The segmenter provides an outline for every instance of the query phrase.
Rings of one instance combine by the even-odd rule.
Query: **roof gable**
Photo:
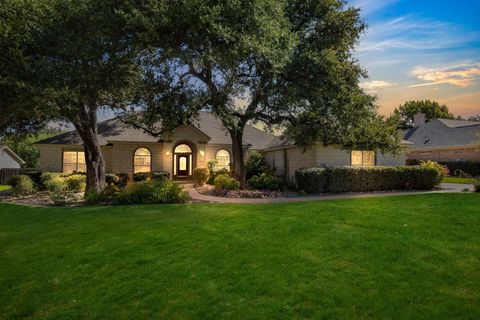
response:
[[[0,152],[4,152],[6,153],[17,162],[21,165],[25,164],[26,162],[12,150],[9,147],[5,145],[0,145]]]

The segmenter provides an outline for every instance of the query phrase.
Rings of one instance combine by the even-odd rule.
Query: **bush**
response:
[[[63,178],[67,190],[70,191],[77,193],[82,192],[84,192],[86,187],[86,175],[73,174]]]
[[[265,162],[264,157],[259,153],[255,151],[252,151],[248,160],[246,161],[245,166],[246,178],[247,180],[256,175],[257,176],[261,175],[263,173],[268,173],[269,169]]]
[[[170,203],[185,202],[188,198],[188,196],[181,186],[169,180],[159,181],[152,180],[154,181],[145,181],[128,184],[116,197],[115,202],[119,204],[142,204],[165,203]]]
[[[109,184],[105,189],[100,192],[97,192],[94,190],[87,191],[85,194],[85,200],[87,204],[108,204],[114,202],[116,196],[119,191],[119,187],[113,184]]]
[[[474,191],[476,192],[480,192],[480,181],[477,181],[474,185]]]
[[[450,172],[448,168],[445,166],[433,161],[429,160],[427,161],[421,161],[419,165],[420,165],[420,167],[432,168],[437,170],[438,172],[438,179],[437,184],[441,182],[441,181],[444,177],[449,175]]]
[[[319,168],[304,169],[300,169],[296,171],[297,184],[299,188],[309,193],[332,192],[332,193],[355,192],[385,191],[398,190],[409,190],[413,189],[420,190],[431,189],[439,182],[438,178],[439,174],[437,169],[433,168],[417,166],[402,166],[400,167],[370,167],[360,168],[344,167],[323,169]]]
[[[461,171],[471,176],[479,176],[480,178],[480,161],[475,161],[471,160],[473,161],[439,161],[440,164],[447,166],[450,171],[451,172],[456,173],[454,172],[459,172]]]
[[[319,168],[313,167],[315,168],[302,168],[295,171],[295,178],[299,189],[304,191],[308,193],[322,193],[326,192],[326,188],[328,179],[328,175],[329,171],[324,168]]]
[[[209,172],[208,168],[195,168],[193,171],[193,177],[198,186],[203,186],[207,182],[210,175]]]
[[[148,181],[152,180],[152,173],[150,172],[136,172],[138,173],[134,173],[133,177],[133,181],[139,182],[144,181]]]
[[[119,182],[119,178],[116,174],[110,173],[106,173],[105,176],[105,180],[107,185],[115,185]]]
[[[165,171],[153,171],[152,174],[152,179],[155,180],[168,180],[170,177],[170,173]]]
[[[15,196],[23,196],[32,194],[35,192],[34,183],[32,179],[29,176],[25,175],[15,175],[17,176],[13,176],[10,180],[9,183],[12,187],[12,195]]]
[[[38,189],[43,189],[42,176],[42,172],[36,169],[22,169],[21,171],[21,175],[22,174],[29,176],[32,180],[37,188]]]
[[[259,176],[255,175],[248,180],[247,183],[250,186],[255,189],[264,190],[278,190],[281,188],[282,184],[282,180],[279,178],[270,174],[266,173],[261,173]]]
[[[238,190],[240,186],[240,182],[226,174],[222,174],[217,176],[214,181],[215,188],[217,191],[228,190]]]
[[[43,184],[44,184],[49,181],[53,179],[61,176],[61,174],[60,173],[52,172],[44,172],[41,176],[41,180]]]
[[[210,160],[212,161],[208,161],[207,167],[208,167],[209,174],[209,178],[207,182],[208,184],[213,185],[214,185],[215,178],[220,175],[227,175],[229,174],[229,170],[225,168],[219,169],[218,169],[217,165],[218,161],[216,160]]]
[[[67,190],[67,186],[65,182],[65,179],[59,174],[55,174],[57,175],[49,175],[44,179],[43,180],[43,184],[45,188],[47,191],[56,193],[61,192]]]
[[[114,184],[117,186],[121,188],[123,188],[128,184],[129,178],[129,174],[127,173],[120,173],[116,174],[119,180]]]

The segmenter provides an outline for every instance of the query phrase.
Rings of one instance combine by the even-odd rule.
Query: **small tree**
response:
[[[416,101],[412,100],[404,103],[394,110],[394,114],[399,116],[400,120],[399,125],[403,128],[408,128],[413,126],[413,119],[415,114],[421,113],[425,114],[425,118],[427,122],[437,118],[453,119],[456,117],[451,113],[446,105],[440,105],[438,102],[429,100],[420,100]]]

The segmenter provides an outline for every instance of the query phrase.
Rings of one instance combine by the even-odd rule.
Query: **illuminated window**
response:
[[[375,152],[373,151],[358,151],[356,150],[351,152],[351,165],[354,166],[375,166]]]
[[[71,173],[75,171],[78,172],[86,172],[86,170],[85,153],[82,151],[64,151],[63,154],[63,172],[66,173]]]
[[[191,153],[192,151],[190,147],[188,145],[184,144],[181,144],[177,146],[174,151],[176,153]]]
[[[219,169],[225,169],[230,170],[230,155],[228,151],[223,149],[221,150],[220,150],[216,153],[217,167]]]
[[[134,173],[143,172],[150,172],[151,170],[151,155],[150,151],[146,148],[139,148],[135,151],[134,158]]]

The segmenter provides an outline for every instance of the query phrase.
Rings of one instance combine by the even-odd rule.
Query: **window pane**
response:
[[[151,167],[149,166],[135,166],[135,173],[144,172],[149,172],[151,171]]]
[[[79,163],[77,167],[77,171],[80,172],[86,172],[86,164],[84,163]]]
[[[78,163],[83,164],[87,163],[86,162],[85,157],[85,152],[77,152],[78,156]]]
[[[230,168],[230,155],[228,151],[226,150],[219,150],[216,154],[217,165],[218,169],[225,169],[229,170]]]
[[[363,154],[363,165],[366,166],[374,166],[375,164],[375,152],[373,151],[364,151]]]
[[[351,156],[351,165],[354,166],[361,166],[362,164],[362,151],[352,151]]]
[[[183,171],[187,169],[187,161],[186,157],[180,157],[179,160],[179,170]]]
[[[71,173],[76,170],[76,164],[72,164],[64,163],[63,168],[63,173]]]
[[[134,158],[134,173],[143,172],[150,172],[151,170],[151,155],[150,151],[146,148],[139,148],[135,151]]]
[[[184,144],[181,144],[177,146],[174,151],[176,153],[190,153],[192,152],[190,147],[188,145]]]
[[[138,148],[135,152],[135,156],[150,156],[150,151],[146,148]]]
[[[77,161],[77,152],[64,152],[63,156],[63,160],[64,164],[75,164]]]

